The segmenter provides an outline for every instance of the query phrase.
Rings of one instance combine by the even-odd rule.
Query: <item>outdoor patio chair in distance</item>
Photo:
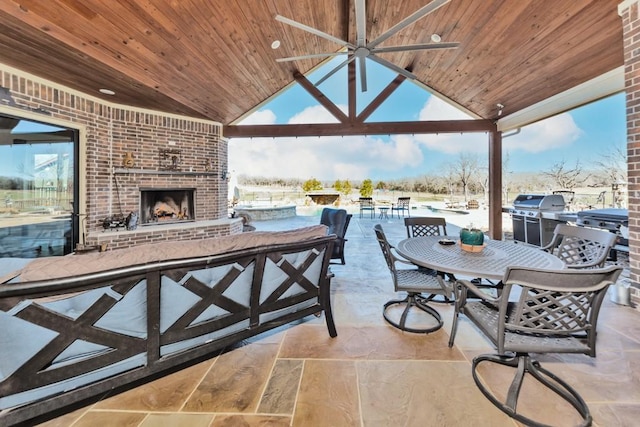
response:
[[[384,305],[383,316],[388,323],[397,328],[405,331],[417,333],[429,333],[440,329],[443,324],[440,314],[427,303],[428,299],[422,296],[422,293],[433,295],[437,294],[447,296],[451,295],[451,290],[442,279],[432,270],[416,268],[412,263],[395,255],[392,251],[393,247],[389,244],[381,225],[377,224],[374,228],[375,233],[393,280],[395,292],[406,292],[407,296],[403,299],[390,300]],[[426,321],[412,325],[407,324],[421,317],[426,319],[426,316],[420,316],[421,311],[435,319],[436,323]],[[392,309],[405,306],[398,320],[391,315]],[[414,268],[406,269],[396,269],[396,262],[414,266]]]
[[[372,220],[375,216],[375,205],[372,197],[361,197],[359,198],[360,210],[360,218],[364,217],[363,216],[363,212],[368,211],[370,211]]]
[[[398,213],[398,218],[400,218],[400,214],[402,211],[402,214],[403,218],[405,214],[405,210],[407,212],[407,216],[410,216],[409,204],[410,202],[410,197],[399,197],[396,203],[392,204],[391,211],[392,217],[393,219],[394,211]]]
[[[345,237],[349,223],[352,217],[352,214],[347,214],[346,210],[342,209],[324,208],[321,213],[320,223],[324,225],[328,226],[328,234],[335,234],[337,237],[335,242],[331,259],[340,259],[343,266],[345,263],[344,248],[347,240]]]
[[[494,405],[514,419],[529,426],[545,426],[517,411],[518,400],[524,379],[527,373],[573,406],[583,419],[582,427],[591,425],[592,419],[588,406],[577,392],[567,383],[540,365],[529,353],[576,353],[596,357],[596,329],[599,310],[610,284],[615,283],[623,268],[619,265],[601,269],[579,270],[549,270],[509,267],[502,280],[504,287],[499,298],[489,297],[468,280],[457,280],[455,287],[455,309],[449,344],[452,348],[455,338],[459,314],[464,314],[496,346],[497,354],[487,354],[476,356],[472,362],[472,374],[477,387]],[[515,375],[504,399],[499,399],[478,376],[477,368],[484,361],[515,368]],[[468,291],[482,299],[472,301],[466,300]]]
[[[558,224],[554,230],[554,234],[549,244],[541,249],[553,254],[565,262],[568,268],[575,269],[602,267],[609,255],[611,249],[615,244],[617,235],[608,231],[564,224]]]

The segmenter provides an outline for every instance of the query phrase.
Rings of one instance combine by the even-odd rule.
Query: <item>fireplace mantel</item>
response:
[[[141,174],[167,175],[190,176],[214,176],[212,177],[220,176],[220,174],[216,172],[204,171],[187,171],[165,170],[143,169],[118,168],[114,168],[113,173],[118,175]]]

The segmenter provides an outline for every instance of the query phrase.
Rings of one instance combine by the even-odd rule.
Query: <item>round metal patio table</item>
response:
[[[415,264],[443,272],[452,274],[498,280],[502,279],[508,266],[514,266],[547,269],[562,269],[566,266],[563,261],[553,255],[538,248],[511,241],[488,240],[484,249],[480,252],[473,253],[462,250],[457,239],[450,239],[456,242],[451,245],[441,245],[439,242],[444,236],[426,236],[409,238],[401,241],[396,245],[397,252]]]

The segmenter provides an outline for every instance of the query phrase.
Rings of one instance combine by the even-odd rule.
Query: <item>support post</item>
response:
[[[495,130],[489,133],[489,160],[489,230],[489,235],[491,239],[498,240],[502,240],[503,236],[502,217],[502,132]]]

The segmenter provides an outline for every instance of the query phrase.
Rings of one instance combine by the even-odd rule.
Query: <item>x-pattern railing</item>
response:
[[[238,262],[222,277],[215,283],[209,286],[191,275],[185,282],[183,286],[200,298],[196,303],[192,306],[166,330],[161,339],[162,345],[202,335],[213,326],[221,328],[228,326],[250,317],[249,301],[244,305],[225,296],[224,292],[253,264],[255,269],[255,258],[251,257]],[[212,306],[217,306],[228,312],[228,314],[194,324],[192,323]]]
[[[306,257],[302,263],[297,267],[292,264],[281,255],[270,254],[268,257],[279,269],[288,276],[270,295],[261,302],[261,304],[272,304],[279,300],[285,292],[291,288],[294,284],[298,284],[308,292],[313,293],[317,293],[318,285],[313,283],[307,279],[304,275],[306,271],[321,254],[318,250],[314,249],[307,252]]]
[[[77,340],[81,340],[106,347],[108,351],[74,363],[73,375],[80,375],[110,364],[121,361],[146,350],[146,339],[103,329],[95,325],[104,315],[112,309],[121,298],[106,292],[75,319],[49,309],[45,306],[35,303],[30,304],[18,312],[15,316],[25,321],[57,333],[57,336],[3,381],[0,390],[7,389],[14,393],[63,380],[70,376],[70,371],[65,369],[49,369],[53,362],[61,353]],[[111,289],[123,297],[144,279],[144,276],[137,276],[125,281],[111,285]]]

